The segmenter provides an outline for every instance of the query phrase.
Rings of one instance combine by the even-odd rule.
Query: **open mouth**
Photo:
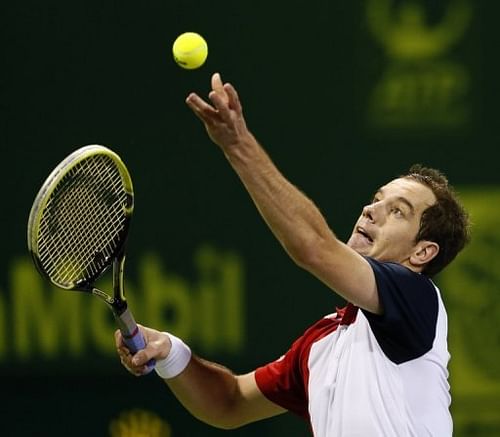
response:
[[[357,230],[357,232],[367,239],[370,243],[373,243],[373,239],[366,231],[366,230],[360,227],[358,227]]]

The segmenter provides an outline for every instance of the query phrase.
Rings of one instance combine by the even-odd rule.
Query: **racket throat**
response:
[[[124,312],[127,310],[127,303],[125,300],[117,299],[114,297],[112,297],[103,291],[97,288],[92,288],[92,294],[102,299],[111,309],[116,316],[120,316]]]
[[[115,305],[114,298],[108,295],[108,294],[97,288],[92,288],[92,294],[100,298],[110,306],[113,308]]]
[[[120,317],[127,309],[127,303],[124,294],[124,269],[125,257],[123,251],[113,262],[113,288],[114,290],[113,297],[98,288],[92,287],[92,294],[100,298],[109,305],[115,316]]]
[[[124,276],[125,254],[123,250],[113,261],[113,281],[114,301],[121,301],[125,302],[124,289]]]

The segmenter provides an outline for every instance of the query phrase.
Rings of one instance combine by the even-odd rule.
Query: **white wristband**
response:
[[[169,337],[172,345],[169,353],[166,358],[156,361],[155,370],[160,377],[164,379],[170,379],[180,374],[187,366],[191,358],[191,350],[181,339],[169,333],[165,332]]]

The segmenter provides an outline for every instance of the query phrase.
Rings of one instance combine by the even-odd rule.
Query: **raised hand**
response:
[[[186,102],[191,109],[204,124],[211,139],[227,153],[231,153],[232,149],[239,145],[252,135],[247,128],[243,115],[242,107],[237,93],[234,87],[228,83],[223,84],[222,80],[219,73],[215,73],[212,77],[211,83],[212,89],[208,96],[211,104],[205,101],[196,94],[192,93],[187,97]]]

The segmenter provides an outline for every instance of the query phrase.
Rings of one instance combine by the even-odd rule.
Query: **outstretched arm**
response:
[[[260,213],[276,237],[290,256],[297,264],[310,272],[347,300],[369,311],[376,313],[381,312],[373,271],[366,260],[338,239],[328,226],[324,218],[314,203],[283,176],[246,126],[240,101],[236,91],[230,83],[223,84],[220,76],[217,72],[212,78],[212,90],[209,95],[211,105],[192,92],[186,99],[187,104],[203,122],[211,139],[220,147],[245,186]]]
[[[253,372],[243,375],[235,375],[228,369],[217,364],[206,361],[193,355],[184,370],[173,378],[164,380],[176,397],[191,414],[200,420],[218,428],[231,429],[287,411],[268,400],[261,392],[256,384]],[[145,365],[150,359],[161,360],[167,358],[171,349],[171,343],[167,334],[148,328],[140,326],[146,341],[146,347],[132,356],[124,344],[119,329],[115,333],[115,340],[117,349],[123,365],[132,373],[138,376],[143,374],[147,370]]]

